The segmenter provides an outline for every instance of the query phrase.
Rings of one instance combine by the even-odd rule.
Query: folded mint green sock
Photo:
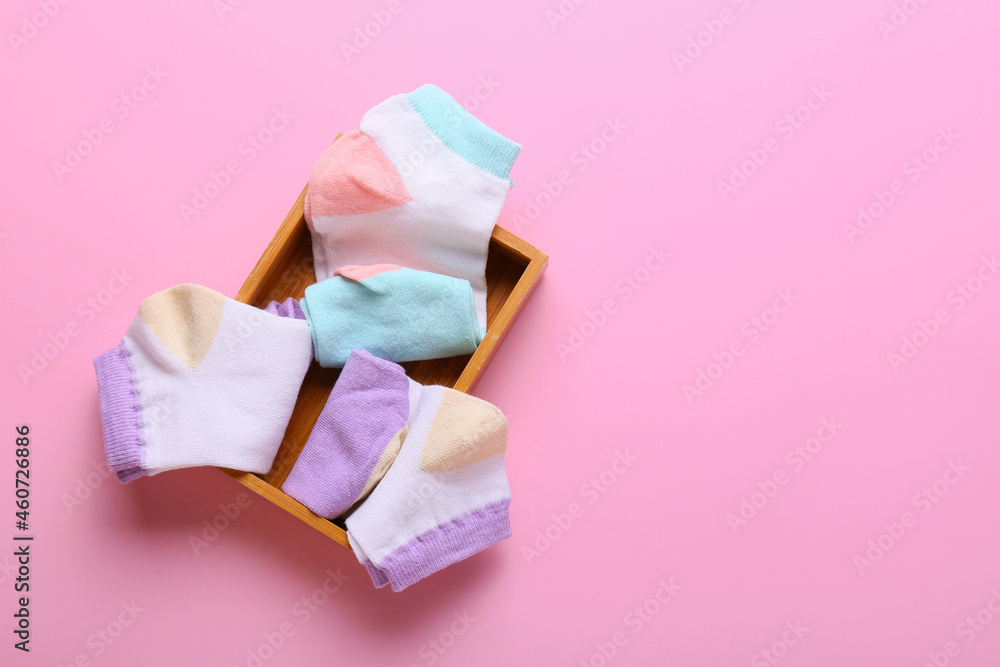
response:
[[[388,361],[401,362],[455,356],[474,352],[485,333],[478,324],[472,288],[467,280],[385,264],[368,266],[349,266],[338,269],[332,277],[307,287],[300,306],[310,324],[316,360],[324,367],[343,367],[353,349],[361,349]]]

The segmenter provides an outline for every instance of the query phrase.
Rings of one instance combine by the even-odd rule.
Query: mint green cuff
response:
[[[520,145],[509,140],[480,121],[444,91],[434,85],[426,84],[406,96],[408,101],[429,128],[447,147],[467,161],[502,179],[509,179],[509,172],[521,149]]]

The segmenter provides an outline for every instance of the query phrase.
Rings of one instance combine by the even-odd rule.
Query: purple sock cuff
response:
[[[362,563],[370,576],[376,588],[382,588],[389,584],[389,579],[369,561],[366,560]]]
[[[510,536],[509,499],[485,506],[426,532],[389,554],[381,564],[364,563],[376,587],[384,586],[387,580],[394,591],[398,592],[447,566],[471,556]]]
[[[267,312],[289,318],[306,320],[306,317],[300,306],[299,301],[289,296],[285,301],[280,303],[273,300],[263,309]]]
[[[126,483],[149,473],[142,468],[141,455],[141,424],[125,348],[121,344],[99,355],[94,361],[98,385],[101,416],[106,456],[110,470],[115,471],[120,482]]]
[[[148,474],[145,470],[140,467],[136,467],[116,472],[116,476],[120,483],[125,484]]]
[[[362,350],[355,350],[348,359],[302,451],[281,488],[286,494],[302,503],[317,515],[329,519],[339,516],[358,500],[370,475],[390,442],[406,424],[409,410],[409,382],[401,366],[375,357]]]

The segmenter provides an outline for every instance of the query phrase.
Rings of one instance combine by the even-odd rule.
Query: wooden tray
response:
[[[536,285],[547,265],[548,256],[498,225],[492,232],[486,269],[488,329],[483,341],[472,355],[407,363],[403,365],[409,377],[424,384],[441,384],[466,393],[471,390],[491,359]],[[301,452],[339,374],[339,369],[326,369],[313,362],[305,377],[289,424],[271,470],[264,475],[219,468],[239,482],[346,547],[350,548],[342,523],[324,519],[282,492],[280,488]],[[303,190],[293,207],[236,296],[238,301],[262,308],[272,300],[282,301],[290,296],[301,299],[307,286],[315,282],[310,232],[306,224],[303,211],[306,189]]]

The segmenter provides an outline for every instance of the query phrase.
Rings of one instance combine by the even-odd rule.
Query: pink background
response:
[[[552,25],[557,0],[485,4],[447,0],[347,3],[241,3],[222,14],[211,0],[150,3],[71,2],[47,19],[38,0],[14,0],[5,4],[0,65],[5,93],[0,222],[4,327],[0,471],[0,544],[13,543],[14,425],[32,427],[32,653],[12,650],[13,548],[0,547],[0,664],[53,665],[281,665],[924,665],[994,666],[1000,658],[1000,619],[988,606],[1000,585],[999,280],[978,282],[1000,250],[997,5],[993,2],[903,4],[916,13],[891,32],[893,2],[589,2]],[[337,132],[355,128],[366,108],[427,81],[443,87],[498,131],[524,145],[501,222],[552,256],[549,270],[476,390],[509,416],[513,538],[404,592],[376,591],[351,553],[259,498],[198,554],[190,543],[244,489],[214,469],[180,471],[122,486],[95,473],[104,466],[92,357],[117,343],[144,296],[180,282],[197,282],[233,296],[307,180],[311,164]],[[232,159],[241,171],[188,222],[180,210]],[[252,160],[244,141],[267,126],[275,108],[295,116]],[[340,47],[372,20],[372,12],[392,20],[348,61]],[[52,167],[89,133],[101,141],[69,174]],[[132,108],[115,101],[143,82],[147,66],[165,73]],[[845,229],[880,198],[892,204],[860,235]],[[36,376],[21,373],[52,339],[65,344]],[[724,199],[718,187],[735,168],[754,173]],[[920,331],[917,353],[895,369],[890,358]],[[321,593],[328,569],[349,577],[332,596]],[[923,172],[911,159],[925,151],[936,161]],[[663,266],[646,260],[659,247],[672,255]],[[793,305],[769,313],[781,289]],[[703,371],[702,394],[685,396]],[[301,599],[323,599],[306,615]]]

